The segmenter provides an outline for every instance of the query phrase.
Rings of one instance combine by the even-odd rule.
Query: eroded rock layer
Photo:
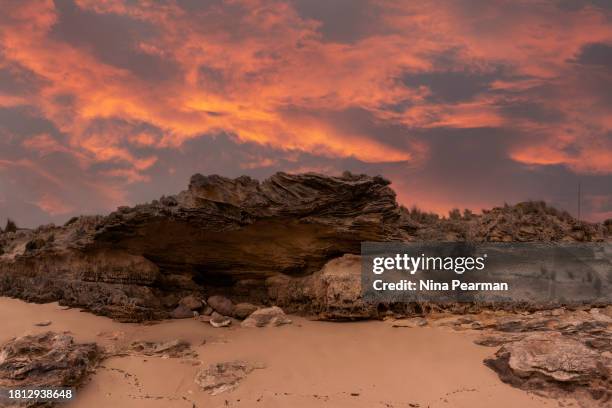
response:
[[[407,239],[407,233],[400,228],[402,216],[388,181],[380,177],[346,174],[341,177],[330,177],[313,174],[292,175],[279,173],[261,183],[248,177],[229,179],[218,176],[193,175],[187,191],[146,204],[121,208],[107,216],[75,218],[62,227],[49,226],[3,234],[0,243],[0,294],[41,302],[58,300],[64,304],[81,307],[122,320],[138,320],[165,317],[182,295],[193,292],[230,290],[248,299],[255,297],[260,302],[266,302],[267,292],[261,282],[273,276],[305,276],[319,270],[328,260],[346,253],[359,253],[361,241]]]
[[[122,207],[107,216],[85,216],[72,219],[62,227],[44,226],[34,230],[0,233],[0,294],[37,302],[55,301],[127,321],[165,318],[175,311],[181,298],[193,294],[206,298],[216,294],[226,295],[234,301],[266,305],[279,304],[289,312],[319,313],[323,318],[344,319],[375,317],[379,311],[359,302],[358,261],[349,255],[359,253],[361,241],[422,240],[526,241],[608,241],[611,232],[608,224],[590,224],[576,220],[541,203],[523,203],[513,207],[496,208],[481,215],[467,214],[440,219],[409,211],[398,205],[388,181],[382,178],[346,173],[338,178],[309,173],[296,175],[278,173],[262,182],[246,177],[231,179],[218,176],[193,175],[187,191],[133,207]],[[186,307],[182,315],[188,316],[193,310]]]

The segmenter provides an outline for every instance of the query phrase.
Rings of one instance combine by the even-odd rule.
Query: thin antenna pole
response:
[[[581,218],[581,182],[579,182],[578,185],[578,220],[582,219]]]

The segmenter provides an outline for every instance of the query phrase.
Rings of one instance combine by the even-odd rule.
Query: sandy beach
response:
[[[67,310],[55,303],[39,305],[8,298],[0,298],[1,343],[16,336],[47,331],[70,332],[78,342],[95,342],[104,347],[118,347],[139,340],[159,342],[180,339],[188,341],[199,356],[194,359],[141,356],[112,357],[104,361],[87,383],[77,391],[77,398],[64,406],[72,408],[83,407],[306,407],[471,407],[560,407],[557,401],[536,396],[502,383],[494,372],[481,363],[494,350],[473,344],[474,334],[441,327],[393,328],[388,322],[374,321],[350,323],[335,323],[311,321],[292,315],[293,324],[275,328],[216,328],[194,319],[166,321],[151,325],[121,323],[74,309]],[[263,363],[266,368],[253,371],[235,390],[212,396],[200,389],[194,379],[197,370],[210,364],[234,360]],[[52,321],[48,327],[34,326],[40,321]]]

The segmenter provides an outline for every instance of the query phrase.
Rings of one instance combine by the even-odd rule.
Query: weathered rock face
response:
[[[583,241],[609,239],[605,225],[583,223],[535,202],[495,209],[480,216],[422,222],[398,205],[388,181],[380,177],[347,174],[337,177],[310,174],[293,175],[279,173],[262,182],[246,177],[229,179],[218,176],[193,175],[187,191],[132,208],[122,207],[105,217],[93,216],[74,218],[62,227],[49,226],[0,234],[0,294],[37,302],[57,301],[125,321],[166,318],[174,311],[175,317],[188,317],[199,302],[180,303],[185,296],[195,295],[197,300],[223,294],[236,303],[247,302],[259,305],[281,304],[285,310],[321,313],[324,318],[362,318],[376,316],[376,311],[359,301],[355,282],[356,262],[345,259],[321,269],[331,260],[347,254],[359,254],[361,241],[418,240],[475,240],[479,241],[570,240]],[[231,312],[219,312],[230,317]]]
[[[485,360],[486,364],[498,372],[502,380],[525,389],[540,390],[548,392],[561,391],[573,392],[581,390],[589,392],[593,399],[608,401],[612,392],[612,358],[605,354],[600,353],[576,340],[566,337],[558,332],[532,334],[520,340],[508,343],[502,346],[493,357]]]
[[[469,240],[479,242],[546,242],[550,241],[573,242],[585,242],[604,241],[610,238],[610,230],[606,223],[596,224],[581,221],[576,219],[566,212],[560,211],[540,201],[527,201],[512,206],[496,207],[490,210],[484,210],[482,215],[467,214],[441,219],[435,216],[403,210],[403,217],[405,225],[412,225],[412,230],[417,240],[426,240],[458,241]]]
[[[306,277],[294,278],[283,276],[271,277],[266,283],[270,298],[274,303],[293,311],[301,307],[307,308],[310,313],[316,313],[321,319],[336,320],[344,320],[372,318],[377,316],[377,310],[375,305],[365,303],[361,298],[361,262],[359,256],[347,254],[342,257],[331,260],[319,271]]]
[[[233,180],[217,176],[193,175],[188,191],[132,208],[123,207],[106,217],[83,217],[72,220],[63,227],[47,226],[31,231],[3,234],[0,240],[4,255],[0,256],[0,294],[38,302],[58,300],[64,304],[81,307],[125,321],[161,318],[177,307],[179,298],[190,293],[235,293],[247,300],[266,301],[266,288],[260,283],[272,276],[303,276],[317,271],[330,259],[345,253],[359,253],[360,241],[402,239],[408,235],[398,226],[400,211],[388,181],[381,178],[346,174],[340,178],[311,174],[293,175],[278,173],[262,183],[244,176]]]
[[[475,330],[482,331],[482,335],[474,341],[477,344],[490,347],[500,347],[495,354],[485,360],[485,364],[497,372],[502,380],[514,386],[552,397],[566,397],[579,401],[579,406],[608,406],[612,397],[612,305],[605,308],[593,308],[589,310],[568,310],[562,308],[531,313],[511,313],[500,311],[488,311],[480,314],[457,316],[451,318],[434,321],[433,324],[449,326],[459,330]]]
[[[73,338],[67,335],[50,332],[25,336],[10,340],[0,348],[0,389],[27,387],[77,387],[83,382],[100,357],[100,353],[95,343],[81,344],[74,343]]]

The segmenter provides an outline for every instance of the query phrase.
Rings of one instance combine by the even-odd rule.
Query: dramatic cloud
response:
[[[606,1],[568,0],[541,2],[499,0],[412,2],[396,0],[210,0],[138,1],[126,0],[7,1],[0,16],[0,219],[11,215],[24,225],[63,220],[76,213],[100,212],[183,189],[189,175],[196,172],[264,177],[278,170],[336,173],[346,170],[382,174],[392,179],[402,202],[443,212],[455,206],[475,209],[526,199],[544,199],[574,212],[578,182],[584,187],[584,217],[596,221],[612,216],[612,9]]]

